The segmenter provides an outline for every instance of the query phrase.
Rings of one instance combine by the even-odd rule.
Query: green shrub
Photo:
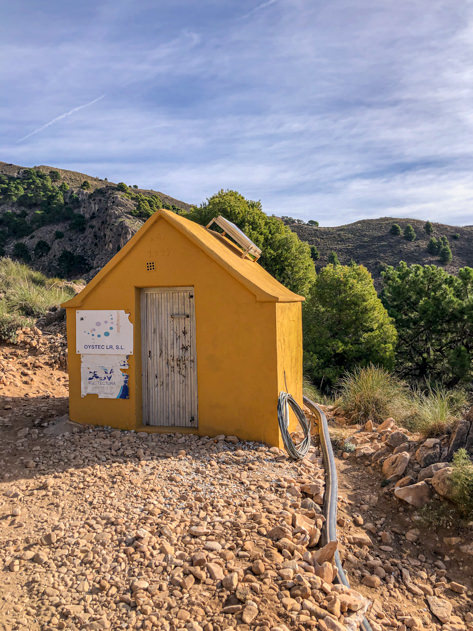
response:
[[[34,209],[32,216],[28,218],[26,211],[13,213],[9,212],[3,214],[1,221],[7,228],[10,236],[22,237],[30,234],[35,227],[53,223],[66,219],[70,214],[72,209],[79,201],[76,195],[70,193],[68,185],[64,182],[60,183],[60,174],[56,171],[52,171],[48,174],[32,169],[22,171],[20,176],[3,177],[0,181],[0,203],[7,201],[15,202],[24,209]]]
[[[452,237],[454,240],[458,240],[460,238],[460,234],[458,233],[456,233],[452,235]]]
[[[467,404],[468,400],[464,391],[460,389],[454,390],[450,390],[440,387],[429,387],[426,391],[418,390],[414,390],[412,396],[413,400],[412,411],[410,415],[405,419],[404,423],[407,428],[413,431],[422,433],[426,437],[431,437],[445,434],[448,429],[451,428]]]
[[[454,504],[452,504],[439,497],[434,497],[433,499],[417,511],[417,514],[420,522],[424,527],[433,528],[440,528],[438,527],[449,529],[458,528],[459,524],[459,514]]]
[[[453,461],[453,470],[451,479],[453,490],[453,498],[460,512],[468,519],[473,519],[473,464],[468,455],[465,449],[460,449],[454,454]]]
[[[340,264],[340,262],[337,254],[335,251],[331,251],[329,254],[328,259],[328,263],[333,265],[335,266]]]
[[[437,255],[439,253],[440,245],[438,241],[435,237],[431,237],[429,241],[427,248],[428,252],[433,255]]]
[[[69,277],[76,276],[76,277],[89,270],[90,268],[86,258],[82,255],[76,255],[72,252],[66,249],[64,249],[58,258],[58,273],[63,276]]]
[[[20,242],[16,242],[13,249],[13,254],[16,259],[26,262],[31,262],[31,256],[28,248],[25,243]]]
[[[117,189],[123,192],[127,192],[129,191],[129,187],[123,182],[121,182],[117,184]]]
[[[55,230],[55,235],[54,235],[56,240],[61,239],[64,237],[64,233],[61,231],[57,230],[56,232]]]
[[[320,256],[319,252],[316,246],[315,245],[311,245],[310,248],[310,253],[311,257],[314,262],[318,260],[319,260]]]
[[[319,222],[315,220],[309,220],[307,223],[308,225],[316,227],[319,227]]]
[[[319,273],[307,299],[303,305],[304,363],[305,371],[323,391],[330,390],[344,373],[352,370],[357,366],[380,365],[386,368],[391,368],[394,362],[394,348],[396,341],[396,331],[392,322],[376,293],[371,275],[366,268],[360,265],[343,266],[329,264]]]
[[[339,397],[336,403],[342,410],[356,422],[365,422],[369,420],[380,422],[391,416],[400,422],[409,414],[411,406],[408,390],[404,384],[385,369],[371,365],[363,368],[358,367],[343,377],[339,383]]]
[[[452,252],[449,246],[448,245],[444,245],[440,250],[439,254],[440,260],[443,264],[446,264],[452,261]]]
[[[390,266],[382,273],[383,281],[382,301],[395,323],[399,336],[396,352],[397,369],[402,377],[425,383],[428,380],[451,388],[462,382],[470,382],[473,375],[473,348],[469,341],[473,335],[473,320],[471,316],[473,305],[473,268],[461,268],[456,276],[435,265],[408,265],[403,261],[395,268]]]
[[[414,241],[416,238],[416,234],[413,228],[409,223],[405,228],[404,231],[404,238],[409,241]]]
[[[87,220],[86,220],[85,216],[84,216],[80,214],[74,214],[70,223],[69,224],[70,229],[73,230],[80,232],[84,232],[86,228],[87,224]]]
[[[433,233],[433,224],[429,221],[427,221],[424,226],[424,229],[427,234],[430,235]]]
[[[84,180],[81,185],[80,188],[83,190],[89,190],[91,187],[90,182],[86,180]]]
[[[50,247],[48,243],[47,242],[43,240],[39,240],[36,244],[34,250],[34,255],[37,257],[42,257],[46,255],[50,251]]]
[[[401,235],[401,228],[399,224],[392,224],[391,228],[390,229],[390,234],[397,236]]]

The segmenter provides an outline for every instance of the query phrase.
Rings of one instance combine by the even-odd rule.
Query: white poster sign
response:
[[[123,355],[133,354],[133,326],[129,320],[129,315],[123,310],[76,310],[76,352],[80,354]]]
[[[116,355],[81,355],[81,396],[83,397],[89,394],[97,394],[99,398],[125,399],[129,398],[128,380],[129,376],[124,372],[128,367],[127,357]]]

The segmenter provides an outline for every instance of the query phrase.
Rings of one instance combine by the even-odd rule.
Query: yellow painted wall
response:
[[[302,345],[302,311],[300,302],[292,303],[276,303],[277,327],[278,369],[278,393],[282,391],[289,392],[301,407],[303,403],[303,368]],[[293,431],[298,428],[297,420],[291,410],[290,417],[290,430]]]
[[[281,445],[277,419],[277,398],[280,390],[285,389],[283,371],[285,367],[289,389],[300,403],[302,399],[302,337],[300,317],[301,303],[257,302],[254,294],[231,276],[206,253],[163,219],[158,219],[144,236],[83,300],[80,309],[123,309],[130,313],[130,320],[134,326],[134,353],[129,359],[129,400],[100,399],[95,395],[80,396],[80,356],[75,351],[75,308],[67,308],[70,385],[70,418],[78,422],[112,426],[124,429],[141,429],[141,370],[140,287],[194,286],[195,294],[197,366],[199,418],[198,433],[203,435],[234,434],[243,439],[258,440],[274,445]],[[146,261],[156,261],[156,271],[146,271]]]

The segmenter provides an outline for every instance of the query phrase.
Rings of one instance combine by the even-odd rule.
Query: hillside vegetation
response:
[[[473,265],[473,249],[471,242],[473,235],[473,226],[458,227],[431,222],[431,233],[426,226],[429,222],[412,219],[401,219],[384,217],[377,219],[361,220],[350,224],[334,227],[320,227],[285,218],[285,222],[300,238],[316,248],[318,255],[315,265],[318,270],[330,262],[331,253],[335,253],[341,264],[348,264],[352,261],[364,265],[372,274],[379,289],[380,275],[386,265],[396,266],[401,260],[409,264],[432,264],[441,266],[451,273],[456,273],[460,268]],[[444,263],[440,256],[440,251],[436,252],[429,245],[431,239],[440,240],[442,236],[447,238],[453,259]],[[415,237],[413,241],[405,237],[405,231],[408,226],[412,227]],[[393,225],[401,228],[398,232],[392,229]]]
[[[44,166],[35,167],[31,169],[0,162],[0,255],[6,255],[26,263],[47,274],[70,278],[83,277],[89,279],[130,239],[148,217],[159,208],[166,208],[179,212],[188,212],[192,206],[162,193],[127,186],[123,183],[116,184],[80,173]]]
[[[135,185],[117,184],[81,173],[42,165],[32,169],[0,162],[0,253],[31,264],[34,268],[49,274],[69,278],[85,277],[88,281],[133,235],[153,212],[162,207],[186,214],[198,222],[210,214],[208,210],[212,197],[198,208],[161,192],[139,188]],[[473,226],[459,227],[427,222],[410,219],[384,218],[360,221],[339,227],[318,227],[315,221],[306,223],[284,216],[283,221],[300,239],[310,245],[315,266],[318,271],[328,263],[348,264],[353,261],[364,265],[373,275],[377,289],[381,287],[381,273],[386,265],[396,265],[402,260],[409,264],[432,264],[444,267],[450,274],[465,266],[473,266],[473,248],[469,246],[473,233]],[[274,241],[279,239],[278,253],[286,247],[286,258],[302,251],[281,227],[278,218],[264,216],[260,203],[245,200],[252,212],[261,211],[252,228],[248,221],[243,222],[254,240],[261,241],[256,227],[265,225],[273,243],[266,241],[261,263],[277,270],[280,256],[275,254]],[[237,205],[228,208],[234,219],[239,212]],[[450,261],[442,240],[447,240],[451,255]],[[293,285],[293,273],[286,272],[288,282]],[[212,209],[219,209],[213,200]]]
[[[52,307],[56,307],[76,294],[74,287],[59,278],[49,278],[40,272],[33,270],[27,266],[6,258],[0,258],[0,342],[14,342],[19,329],[33,326],[37,318],[46,314]]]

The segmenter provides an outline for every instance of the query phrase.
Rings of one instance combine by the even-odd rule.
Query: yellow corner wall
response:
[[[163,219],[159,219],[133,248],[84,299],[79,309],[123,309],[130,313],[130,320],[134,326],[134,353],[129,359],[129,400],[100,399],[95,395],[80,396],[80,356],[75,351],[75,308],[67,308],[70,386],[70,418],[78,422],[112,426],[124,429],[156,429],[141,427],[141,370],[140,287],[194,286],[195,292],[197,364],[199,419],[198,433],[203,435],[234,434],[245,440],[259,440],[272,445],[281,445],[277,419],[277,397],[284,384],[284,368],[290,391],[302,402],[302,339],[300,303],[257,302],[255,296],[180,232]],[[146,261],[154,261],[156,269],[151,272],[146,271]]]
[[[302,333],[302,302],[276,303],[278,362],[277,366],[278,378],[278,393],[282,391],[289,392],[301,407],[303,403],[303,378]],[[291,410],[290,417],[290,431],[297,429],[299,424]]]

